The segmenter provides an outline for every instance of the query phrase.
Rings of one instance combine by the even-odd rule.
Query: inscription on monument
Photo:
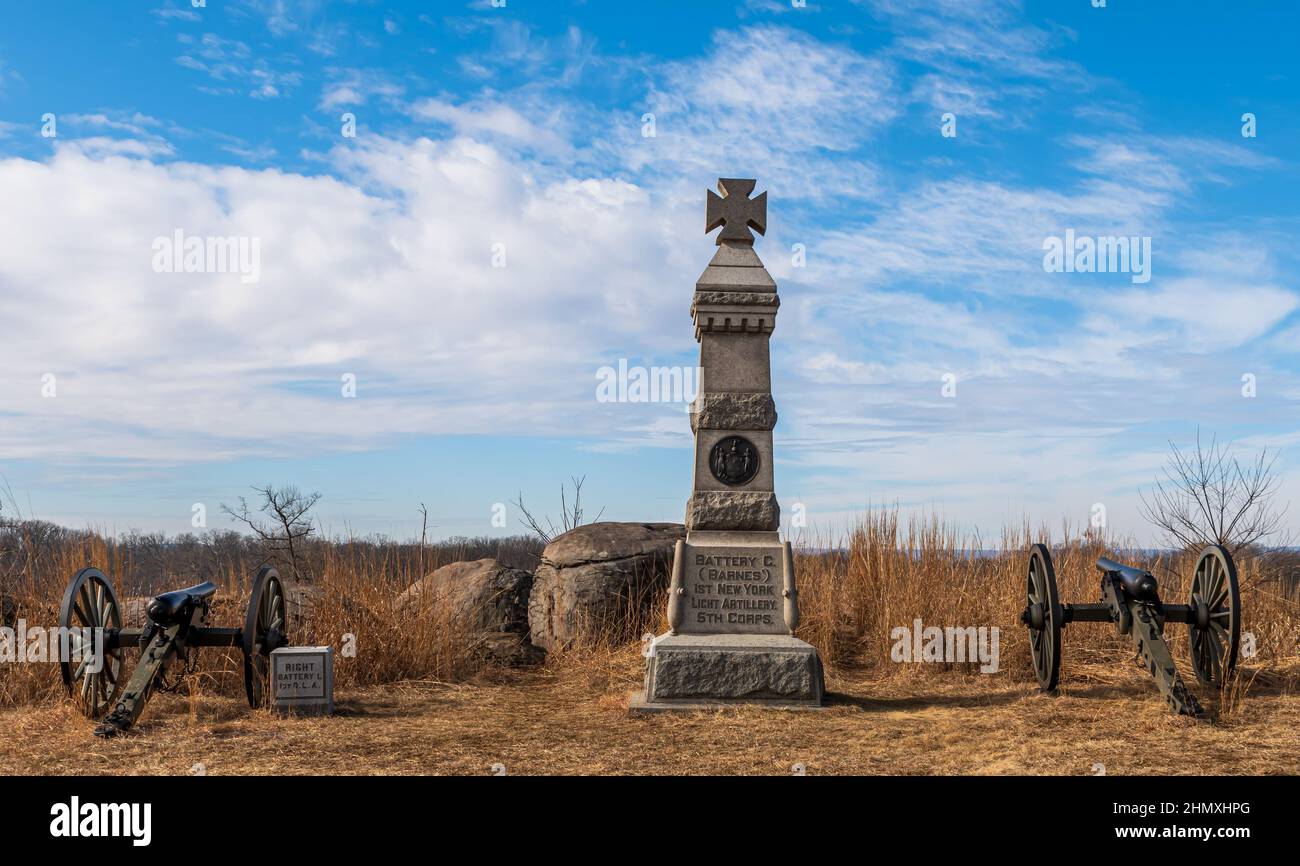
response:
[[[304,713],[333,713],[333,647],[283,647],[271,653],[271,684],[273,705],[277,710]]]
[[[783,615],[784,574],[780,547],[700,547],[688,545],[682,578],[685,591],[684,620],[680,628],[681,633],[728,633],[787,634],[788,630]]]

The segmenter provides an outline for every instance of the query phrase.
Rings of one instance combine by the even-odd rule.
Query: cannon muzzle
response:
[[[1126,594],[1137,601],[1159,602],[1158,587],[1156,579],[1150,572],[1122,564],[1104,557],[1097,560],[1096,565],[1100,571],[1118,576]]]

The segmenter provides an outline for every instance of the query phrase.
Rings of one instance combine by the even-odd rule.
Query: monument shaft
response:
[[[779,538],[780,513],[774,485],[773,432],[777,418],[771,387],[769,343],[779,305],[776,285],[754,250],[751,229],[766,232],[766,193],[749,200],[755,181],[724,179],[718,183],[722,198],[709,191],[705,231],[722,227],[715,256],[697,282],[691,312],[700,349],[701,384],[689,417],[696,440],[692,493],[686,508],[687,539],[677,544],[668,611],[670,633],[656,638],[647,666],[645,694],[633,699],[634,709],[669,709],[738,702],[810,707],[820,706],[824,690],[821,664],[814,648],[793,636],[800,617],[791,548]]]

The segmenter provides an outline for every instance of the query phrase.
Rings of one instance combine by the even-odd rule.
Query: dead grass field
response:
[[[203,771],[210,775],[367,774],[491,775],[498,764],[509,774],[793,774],[800,764],[808,774],[1094,774],[1100,762],[1108,775],[1297,774],[1300,768],[1300,697],[1290,691],[1291,676],[1270,684],[1257,677],[1245,695],[1206,721],[1178,718],[1169,713],[1147,675],[1133,664],[1066,664],[1061,695],[1045,697],[1020,676],[930,672],[871,679],[844,670],[830,677],[831,705],[821,713],[757,710],[642,716],[626,712],[627,694],[638,685],[642,661],[632,648],[604,658],[482,678],[459,684],[417,681],[348,690],[340,695],[335,718],[281,719],[229,697],[157,695],[134,732],[112,741],[94,739],[91,724],[62,700],[0,711],[0,774],[185,775]]]
[[[645,669],[636,638],[665,630],[663,597],[629,607],[622,619],[598,624],[587,639],[551,654],[542,668],[513,671],[481,663],[444,609],[404,610],[397,600],[427,566],[395,561],[385,549],[322,542],[317,596],[294,643],[340,645],[341,635],[356,635],[358,652],[336,664],[338,716],[326,719],[282,719],[246,708],[238,653],[207,649],[185,683],[194,697],[156,694],[134,732],[116,741],[101,741],[66,699],[55,665],[0,665],[0,774],[188,774],[200,763],[208,774],[488,774],[499,764],[510,774],[787,774],[801,764],[809,774],[1090,774],[1101,763],[1108,774],[1300,774],[1300,602],[1286,589],[1284,568],[1267,556],[1241,556],[1243,631],[1254,644],[1223,696],[1192,686],[1211,713],[1207,721],[1173,717],[1127,643],[1107,624],[1076,624],[1065,630],[1061,695],[1038,695],[1020,614],[1025,602],[1024,548],[1039,532],[1007,530],[996,556],[935,519],[900,523],[896,510],[867,514],[842,543],[814,545],[797,557],[803,618],[797,634],[817,647],[827,667],[831,706],[818,714],[738,709],[686,715],[633,716],[625,708]],[[15,614],[35,623],[52,624],[66,578],[82,565],[111,563],[121,596],[139,594],[150,568],[121,556],[110,539],[87,533],[49,545],[22,538],[8,583]],[[917,620],[933,626],[997,626],[1001,631],[1000,672],[982,676],[971,662],[915,666],[891,661],[892,630]],[[1063,602],[1097,599],[1096,557],[1133,546],[1067,528],[1053,547]],[[222,586],[213,624],[239,624],[255,563],[227,558],[213,547]],[[1196,551],[1140,560],[1160,577],[1165,599],[1184,601]],[[1185,627],[1166,630],[1175,659],[1192,685]]]

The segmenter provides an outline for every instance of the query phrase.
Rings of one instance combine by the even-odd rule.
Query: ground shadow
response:
[[[963,708],[1011,704],[1035,696],[1030,694],[1000,691],[987,694],[928,694],[920,693],[903,696],[883,696],[877,697],[830,692],[826,694],[825,704],[828,708],[851,707],[866,711],[891,711],[923,709],[929,707],[948,707]]]

